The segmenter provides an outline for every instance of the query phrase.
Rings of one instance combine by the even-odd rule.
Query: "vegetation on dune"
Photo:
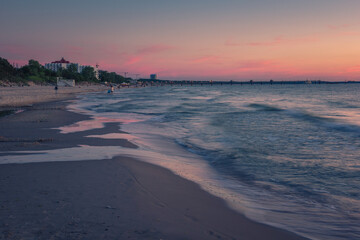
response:
[[[0,57],[0,80],[5,80],[13,82],[22,82],[25,80],[20,77],[18,72],[17,71],[7,60]]]
[[[19,84],[26,84],[31,81],[37,84],[56,84],[56,77],[61,77],[67,79],[73,79],[77,82],[105,82],[120,83],[127,82],[128,79],[126,79],[122,76],[115,73],[116,72],[99,71],[99,76],[100,80],[96,78],[94,68],[88,66],[83,68],[83,70],[79,73],[75,64],[71,64],[67,69],[62,69],[56,72],[47,69],[43,66],[37,61],[33,59],[29,60],[28,64],[20,68],[15,68],[5,59],[0,57],[0,81],[4,81],[11,82]]]
[[[57,72],[59,76],[64,78],[67,79],[73,79],[77,82],[84,82],[82,81],[91,82],[99,82],[99,81],[95,76],[94,68],[90,67],[85,67],[80,74],[77,70],[77,66],[74,64],[70,64],[70,66],[66,69],[61,69],[61,70]]]
[[[119,75],[114,72],[101,71],[100,69],[99,73],[101,81],[105,82],[118,83],[122,83],[127,82],[130,80],[127,78],[122,77],[124,76]]]
[[[26,65],[18,69],[17,70],[21,78],[25,80],[32,81],[35,83],[39,84],[48,83],[55,83],[56,81],[57,73],[50,70],[44,68],[38,61],[34,60],[30,59],[32,60],[29,60],[28,65]]]

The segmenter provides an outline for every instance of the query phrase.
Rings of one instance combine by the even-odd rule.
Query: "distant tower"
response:
[[[97,62],[95,66],[96,66],[94,69],[95,77],[99,80],[100,79],[99,70],[99,65]]]
[[[150,77],[151,80],[157,80],[157,74],[151,74]]]

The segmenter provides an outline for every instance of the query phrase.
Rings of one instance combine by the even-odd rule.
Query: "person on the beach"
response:
[[[108,93],[113,93],[114,92],[114,88],[112,84],[110,84],[110,90],[109,88]]]

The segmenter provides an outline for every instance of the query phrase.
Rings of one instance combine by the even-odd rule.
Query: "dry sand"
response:
[[[26,105],[30,105],[36,103],[65,99],[73,97],[76,94],[88,92],[93,92],[104,91],[108,88],[103,85],[81,85],[74,87],[59,87],[57,91],[55,91],[54,86],[43,86],[36,85],[32,86],[28,86],[20,87],[16,86],[12,87],[0,87],[0,107],[18,107]]]
[[[252,221],[229,208],[224,201],[209,194],[193,183],[177,176],[166,169],[133,159],[120,156],[110,160],[67,162],[12,164],[0,164],[0,239],[247,239],[272,239],[281,240],[304,239],[292,233]],[[0,118],[0,163],[4,151],[27,150],[56,149],[75,146],[79,144],[116,146],[135,148],[137,147],[126,140],[113,140],[85,138],[86,135],[120,132],[115,124],[107,124],[105,128],[70,134],[62,134],[51,128],[86,119],[88,117],[66,111],[62,102],[51,102],[36,105],[21,113]]]

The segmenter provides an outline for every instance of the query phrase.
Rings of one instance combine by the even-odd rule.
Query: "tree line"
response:
[[[99,79],[96,78],[94,68],[89,66],[84,67],[80,73],[79,73],[75,64],[71,64],[65,69],[61,69],[57,72],[47,69],[43,66],[37,61],[32,59],[28,61],[28,64],[20,68],[14,68],[8,61],[8,60],[0,57],[0,80],[19,83],[27,83],[29,80],[37,84],[56,84],[56,77],[61,77],[67,79],[73,79],[77,82],[95,82],[93,83],[106,82],[119,83],[128,82],[130,79],[117,74],[116,72],[99,71]]]

